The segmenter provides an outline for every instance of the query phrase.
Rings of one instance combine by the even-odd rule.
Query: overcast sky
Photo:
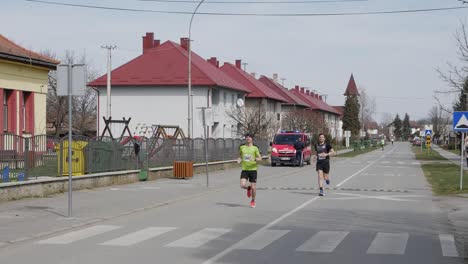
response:
[[[429,109],[436,103],[433,98],[435,90],[448,89],[447,84],[440,80],[436,68],[447,70],[446,62],[458,63],[454,34],[468,14],[468,9],[449,11],[358,16],[277,17],[206,16],[197,14],[192,27],[193,50],[206,59],[215,55],[221,62],[241,59],[248,63],[246,71],[269,76],[276,72],[284,79],[287,87],[298,85],[311,88],[328,95],[327,102],[332,105],[344,105],[343,93],[352,72],[359,87],[365,87],[370,97],[375,97],[377,104],[375,118],[379,121],[383,113],[390,113],[393,117],[397,112],[402,116],[406,112],[415,120],[426,117]],[[36,51],[50,50],[62,57],[65,50],[72,50],[79,54],[85,53],[99,73],[105,73],[106,61],[106,51],[99,47],[105,44],[118,45],[113,54],[113,69],[141,54],[141,37],[147,32],[154,32],[157,39],[179,42],[179,38],[188,36],[189,15],[126,12],[40,4],[19,0],[1,0],[2,13],[0,17],[1,33],[19,44]],[[368,0],[370,1],[303,4],[203,4],[199,12],[281,13],[337,13],[417,9],[462,6],[458,0]],[[191,3],[163,3],[133,0],[50,0],[67,3],[157,10],[192,11],[196,6]],[[446,96],[440,99],[447,105],[454,99]]]

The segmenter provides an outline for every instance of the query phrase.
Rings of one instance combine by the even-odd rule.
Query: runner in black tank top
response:
[[[319,143],[315,145],[316,154],[317,155],[313,157],[317,160],[316,163],[316,169],[318,176],[318,182],[320,190],[319,192],[319,196],[324,196],[323,187],[323,180],[325,180],[327,184],[330,184],[329,176],[330,168],[330,156],[335,154],[335,152],[330,144],[325,142],[325,136],[322,132],[319,135]]]

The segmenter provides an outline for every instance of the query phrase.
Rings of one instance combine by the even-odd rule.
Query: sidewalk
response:
[[[457,155],[451,152],[445,150],[436,145],[432,145],[433,149],[448,160],[452,161],[455,164],[459,166],[461,161],[461,159],[460,155]],[[463,164],[464,170],[468,170],[468,168],[466,162],[466,157],[464,157]]]
[[[455,230],[457,235],[456,239],[456,243],[461,255],[468,256],[468,194],[462,194],[457,196],[442,196],[438,197],[439,203],[441,207],[447,214],[448,218],[450,222],[453,226]],[[436,145],[433,145],[433,149],[439,153],[439,154],[452,162],[458,166],[460,166],[460,161],[461,157],[451,152],[445,150]],[[463,166],[464,170],[468,170],[465,157],[463,161]]]

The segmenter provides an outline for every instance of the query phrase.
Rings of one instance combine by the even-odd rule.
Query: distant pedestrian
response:
[[[467,163],[467,167],[468,165],[468,137],[465,137],[464,147],[465,149],[465,155]]]
[[[391,144],[393,145],[394,142],[394,138],[392,136],[391,138]]]
[[[240,187],[247,190],[247,197],[252,198],[250,204],[251,209],[256,207],[256,201],[255,203],[256,195],[257,169],[257,162],[262,160],[258,147],[253,144],[253,135],[248,132],[245,136],[246,143],[240,146],[239,150],[239,154],[238,163],[241,163],[242,169],[240,180]]]
[[[316,155],[313,159],[316,159],[316,169],[318,178],[319,192],[319,196],[324,196],[323,185],[323,180],[325,180],[327,185],[331,184],[330,183],[329,175],[330,171],[330,156],[335,154],[335,152],[330,144],[325,142],[325,136],[322,132],[319,135],[319,142],[315,145]]]
[[[302,140],[301,136],[299,136],[298,140],[295,142],[294,147],[296,151],[294,167],[295,166],[297,165],[302,167],[303,165],[303,150],[305,147],[305,145],[303,141]]]
[[[385,141],[383,137],[381,140],[381,146],[383,152],[384,150]]]

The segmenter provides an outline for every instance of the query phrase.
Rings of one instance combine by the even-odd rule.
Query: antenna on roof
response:
[[[242,63],[244,67],[244,69],[242,70],[246,71],[246,66],[249,64],[245,62],[243,63]]]

